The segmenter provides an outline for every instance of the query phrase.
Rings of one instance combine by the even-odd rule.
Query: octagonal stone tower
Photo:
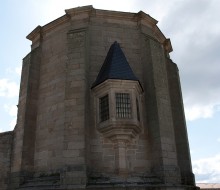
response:
[[[4,176],[7,182],[4,182],[8,189],[60,189],[65,190],[88,189],[196,189],[191,164],[178,70],[176,64],[169,58],[169,54],[172,50],[171,42],[162,33],[157,26],[157,21],[144,12],[132,13],[110,11],[94,9],[91,5],[65,10],[66,14],[44,26],[38,26],[26,37],[32,41],[31,52],[24,58],[23,62],[18,110],[17,124],[13,132],[4,135],[13,140],[6,141],[10,144],[11,156],[7,157],[8,169]]]

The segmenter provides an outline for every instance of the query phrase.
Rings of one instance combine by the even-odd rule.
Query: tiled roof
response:
[[[206,190],[210,189],[211,190],[211,189],[215,190],[213,189],[218,190],[220,189],[220,183],[198,183],[196,184],[199,188],[200,186],[200,189],[208,189]]]
[[[139,81],[137,77],[134,74],[126,59],[126,58],[119,44],[115,41],[111,46],[109,50],[105,60],[96,79],[97,80],[93,83],[92,88],[98,85],[108,79],[117,79],[128,80]]]

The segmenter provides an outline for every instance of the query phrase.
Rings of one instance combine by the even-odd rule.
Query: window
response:
[[[104,96],[99,99],[99,108],[100,122],[101,122],[105,121],[109,119],[109,99],[107,94],[106,96]]]
[[[137,118],[139,122],[140,120],[140,116],[139,103],[137,98],[136,100],[136,104],[137,114]]]
[[[127,93],[116,93],[116,117],[119,118],[131,118],[131,104],[130,95]]]

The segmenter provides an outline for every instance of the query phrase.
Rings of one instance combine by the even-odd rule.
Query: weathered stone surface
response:
[[[196,189],[192,171],[183,109],[182,100],[177,68],[168,57],[169,53],[172,49],[168,39],[166,39],[156,25],[157,21],[143,12],[135,13],[128,13],[99,10],[87,6],[67,10],[65,15],[42,27],[40,25],[26,37],[32,41],[32,51],[23,59],[23,64],[19,99],[17,125],[13,132],[0,134],[0,169],[1,173],[0,183],[4,189],[58,189],[62,190],[85,189],[156,189]],[[135,83],[118,79],[108,83],[108,90],[104,92],[107,84],[103,82],[102,86],[98,85],[95,90],[91,88],[105,59],[110,47],[117,40],[132,70],[139,81]],[[116,105],[115,101],[116,93],[128,93],[131,101],[131,118],[120,119],[115,116]],[[110,120],[100,124],[99,113],[100,115],[99,98],[105,95],[109,94],[111,104],[109,106]],[[1,146],[4,141],[6,146]]]
[[[0,189],[5,190],[7,189],[9,181],[10,170],[11,164],[11,150],[13,138],[13,132],[5,132],[0,134]]]

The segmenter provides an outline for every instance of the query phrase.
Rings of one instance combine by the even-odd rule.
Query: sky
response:
[[[158,26],[167,38],[171,39],[172,46],[174,51],[170,55],[172,60],[178,65],[180,74],[189,141],[193,170],[197,183],[220,183],[220,78],[220,1],[218,0],[123,0],[112,0],[110,1],[98,0],[2,0],[0,4],[0,16],[1,30],[0,41],[1,45],[0,58],[0,132],[13,130],[16,122],[17,114],[17,108],[22,60],[30,51],[31,42],[25,38],[33,29],[39,25],[44,25],[65,14],[64,10],[80,6],[91,5],[97,9],[101,9],[130,12],[138,12],[141,10],[159,21]]]

